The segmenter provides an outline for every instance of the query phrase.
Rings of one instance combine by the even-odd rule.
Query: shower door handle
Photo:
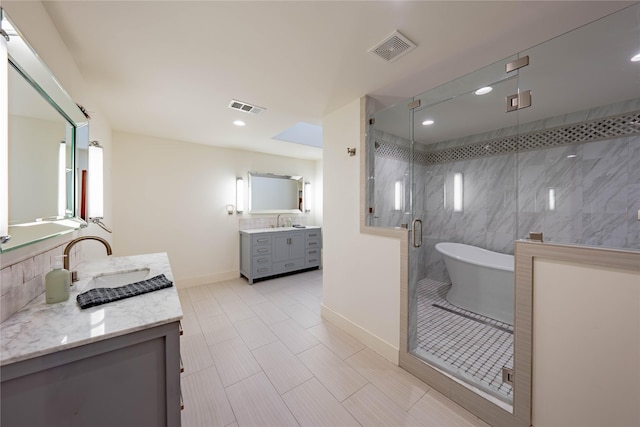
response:
[[[422,246],[422,226],[423,224],[421,219],[414,219],[412,223],[413,237],[413,244],[414,248],[418,248]],[[419,224],[420,233],[419,236],[419,241],[417,241],[416,237],[416,233],[417,225]]]

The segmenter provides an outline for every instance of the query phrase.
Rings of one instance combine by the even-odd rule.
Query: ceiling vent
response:
[[[236,100],[232,100],[229,104],[229,108],[240,111],[257,115],[261,113],[266,110],[266,108],[260,107]]]
[[[407,53],[416,48],[416,46],[413,42],[396,30],[380,43],[369,50],[370,53],[381,58],[387,62],[392,62],[396,60]]]

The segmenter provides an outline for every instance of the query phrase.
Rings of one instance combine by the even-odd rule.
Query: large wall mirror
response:
[[[249,212],[254,214],[267,213],[302,213],[303,194],[304,182],[302,177],[249,172]]]
[[[2,17],[2,28],[7,35],[8,85],[8,186],[8,234],[12,237],[0,246],[0,252],[6,252],[51,237],[75,230],[84,223],[76,219],[75,149],[79,144],[85,146],[88,139],[88,120],[11,22],[4,11],[0,10]]]

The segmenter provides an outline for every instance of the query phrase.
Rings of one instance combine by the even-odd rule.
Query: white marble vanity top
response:
[[[302,227],[277,227],[253,229],[239,230],[244,233],[251,234],[270,232],[279,232],[290,231],[301,230],[320,229],[320,226],[306,226]]]
[[[79,279],[71,288],[70,297],[67,301],[55,304],[46,304],[44,292],[21,310],[0,324],[0,366],[126,334],[180,320],[183,314],[175,283],[172,287],[82,310],[76,302],[76,296],[83,291],[93,277],[100,274],[127,271],[143,268],[149,268],[148,278],[164,273],[168,279],[173,280],[169,259],[166,253],[120,257],[109,257],[99,260],[80,264],[77,270]]]

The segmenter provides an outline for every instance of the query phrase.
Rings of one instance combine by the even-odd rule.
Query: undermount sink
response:
[[[150,269],[148,268],[139,268],[141,269],[130,270],[108,273],[100,274],[93,277],[88,283],[84,290],[94,289],[95,288],[113,288],[122,286],[144,280],[149,277]]]
[[[288,227],[273,227],[262,229],[261,230],[261,231],[266,232],[273,231],[271,232],[282,231],[289,231],[308,228],[305,226],[292,226]]]

